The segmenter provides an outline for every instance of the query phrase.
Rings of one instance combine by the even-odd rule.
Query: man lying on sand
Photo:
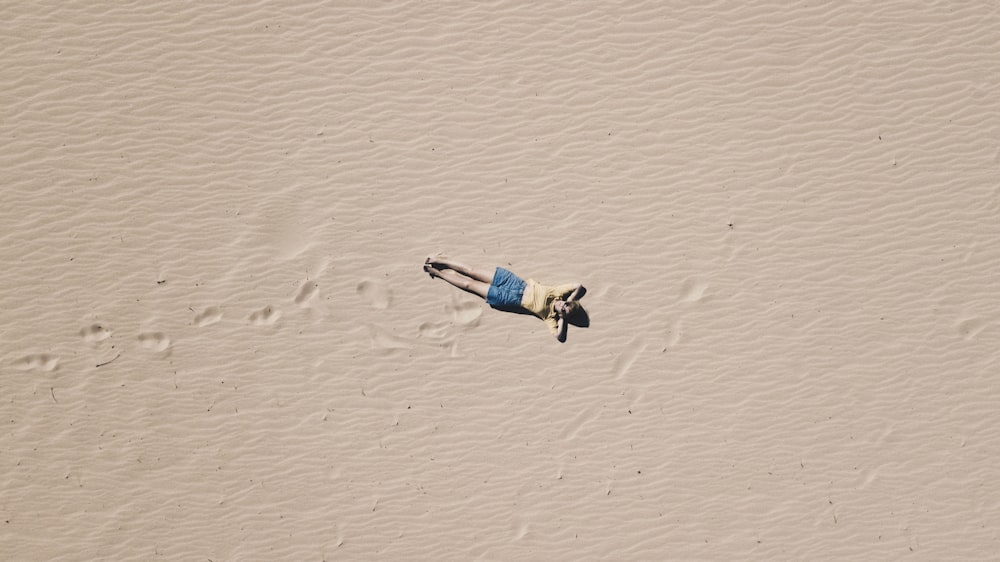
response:
[[[527,311],[541,318],[560,342],[565,342],[567,327],[566,320],[581,312],[582,307],[578,301],[587,291],[580,283],[551,286],[543,285],[531,279],[525,281],[506,269],[498,267],[492,273],[487,270],[473,268],[439,254],[426,259],[423,268],[432,278],[441,278],[456,287],[484,298],[492,308],[510,311]]]

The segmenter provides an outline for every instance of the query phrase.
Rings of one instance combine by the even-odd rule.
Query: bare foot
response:
[[[431,263],[424,263],[423,270],[429,274],[431,278],[435,278],[440,277],[440,271],[434,267]]]
[[[447,266],[448,260],[447,256],[441,252],[436,254],[428,257],[425,261],[426,264],[439,265],[443,265]]]

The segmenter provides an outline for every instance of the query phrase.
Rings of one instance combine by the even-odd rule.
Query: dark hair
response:
[[[582,306],[578,302],[574,301],[569,301],[565,303],[564,308],[564,312],[563,317],[569,318],[577,314]]]

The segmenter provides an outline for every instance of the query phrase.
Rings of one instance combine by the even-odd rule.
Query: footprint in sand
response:
[[[418,333],[420,338],[437,339],[444,339],[450,335],[450,323],[438,322],[423,322],[418,327]]]
[[[107,339],[113,334],[107,326],[95,323],[80,330],[81,337],[88,343],[98,343]]]
[[[638,338],[634,338],[623,348],[621,352],[614,361],[613,370],[616,380],[621,380],[628,372],[630,368],[644,348],[644,343]]]
[[[675,347],[680,342],[681,336],[681,320],[676,320],[671,323],[666,335],[665,345],[662,350],[664,352],[671,348]]]
[[[316,295],[318,291],[318,283],[311,281],[305,281],[300,288],[294,300],[295,304],[303,307],[308,305],[308,304]]]
[[[682,284],[680,296],[680,300],[683,302],[694,302],[702,300],[708,285],[707,283],[696,279],[688,279]]]
[[[515,517],[512,527],[514,540],[522,540],[530,531],[530,525],[527,521],[520,517]]]
[[[220,321],[222,317],[222,312],[218,307],[212,306],[206,308],[194,317],[194,326],[201,327],[208,326],[216,323]]]
[[[269,305],[259,310],[254,312],[248,317],[251,324],[260,326],[265,325],[272,325],[279,319],[281,315],[280,311]]]
[[[411,339],[392,334],[380,327],[372,325],[369,329],[371,345],[373,349],[377,350],[382,354],[399,350],[407,350],[413,348],[414,343]]]
[[[58,368],[59,358],[53,355],[44,353],[34,354],[25,356],[15,361],[13,365],[16,369],[26,371],[34,371],[51,372]]]
[[[478,325],[483,311],[479,301],[454,301],[446,307],[450,313],[455,324],[464,327],[474,327]]]
[[[956,327],[957,331],[964,339],[969,340],[974,338],[987,326],[987,322],[979,318],[972,317],[959,322]]]
[[[419,338],[428,341],[433,341],[446,346],[452,344],[461,332],[479,325],[483,311],[480,301],[469,301],[463,302],[456,298],[444,307],[451,317],[451,321],[421,323],[418,327]]]
[[[138,339],[142,347],[151,351],[158,352],[164,352],[170,349],[171,339],[161,332],[147,332],[139,335]]]
[[[559,434],[559,438],[563,440],[573,439],[585,425],[599,416],[601,412],[601,407],[597,405],[591,405],[578,413],[574,418],[567,423]]]
[[[357,286],[357,292],[363,301],[375,308],[381,310],[388,308],[392,300],[392,292],[384,282],[378,281],[367,280],[360,282]]]

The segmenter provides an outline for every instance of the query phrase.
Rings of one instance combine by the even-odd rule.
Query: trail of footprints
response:
[[[79,335],[82,341],[95,350],[103,352],[102,358],[95,366],[100,367],[109,364],[122,355],[123,351],[114,337],[115,333],[110,326],[104,323],[94,323],[79,329]],[[52,372],[58,370],[61,358],[51,353],[32,353],[11,361],[11,367],[16,370],[30,372]],[[145,331],[138,334],[134,340],[142,350],[164,357],[170,354],[173,342],[167,334],[161,331]],[[250,313],[246,318],[248,323],[255,326],[272,326],[282,317],[281,311],[273,306],[267,305]],[[223,318],[223,310],[217,306],[209,306],[198,311],[190,309],[194,314],[191,322],[195,327],[202,328],[219,323]],[[314,281],[307,280],[301,284],[293,300],[294,304],[304,308],[316,297],[319,291],[319,285]],[[388,297],[380,297],[387,303]]]
[[[391,334],[381,326],[370,325],[372,346],[386,352],[410,348],[418,344],[446,347],[455,353],[457,335],[478,325],[482,314],[481,303],[455,297],[445,307],[451,317],[450,321],[420,323],[416,337],[404,337]],[[114,339],[114,331],[106,324],[94,323],[79,330],[79,337],[90,346],[107,352],[107,358],[96,365],[103,366],[118,358],[122,352]],[[379,280],[363,280],[356,285],[356,292],[361,301],[378,310],[387,310],[393,302],[393,294],[387,283]],[[643,339],[637,337],[630,340],[614,357],[611,369],[617,381],[625,378],[634,362],[647,346]],[[32,353],[14,360],[10,365],[17,371],[50,372],[59,369],[60,357],[51,353]],[[166,333],[158,331],[139,332],[135,340],[143,350],[162,356],[169,356],[173,341]],[[708,284],[701,280],[689,279],[682,284],[678,300],[680,304],[697,303],[706,299]],[[270,304],[249,313],[245,320],[252,326],[266,327],[275,325],[282,316],[281,310]],[[991,323],[976,317],[966,317],[955,325],[956,335],[966,340],[976,339]],[[217,306],[209,306],[193,313],[192,324],[199,328],[211,326],[223,320],[223,311]],[[317,297],[319,290],[318,282],[307,280],[301,284],[292,300],[295,305],[305,308]],[[675,347],[682,341],[681,320],[675,319],[670,325],[663,340],[662,353]]]

